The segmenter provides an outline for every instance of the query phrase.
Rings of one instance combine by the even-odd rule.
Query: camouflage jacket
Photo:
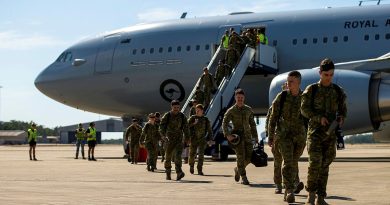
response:
[[[271,115],[272,107],[272,105],[268,110],[266,117],[265,126],[265,131],[266,137],[269,137],[268,129],[270,116]],[[270,139],[272,140],[273,139],[269,138]]]
[[[195,115],[193,115],[189,118],[188,122],[190,131],[190,140],[193,141],[193,140],[198,141],[205,140],[203,141],[208,141],[212,139],[212,131],[210,122],[207,117],[203,116],[199,117]],[[197,119],[197,123],[195,125],[194,123]]]
[[[153,125],[152,123],[148,122],[147,122],[142,130],[142,132],[140,142],[144,144],[148,143],[157,144],[160,138],[160,136],[158,132],[158,125],[156,124]]]
[[[328,130],[329,126],[336,118],[336,114],[344,118],[344,121],[347,115],[346,96],[342,88],[341,89],[341,96],[337,93],[335,86],[332,84],[326,87],[321,85],[319,82],[308,86],[303,93],[302,97],[301,108],[301,112],[303,116],[309,119],[308,136],[317,131],[322,131],[326,132]],[[325,126],[321,126],[321,118],[323,117],[327,118],[329,125]],[[313,86],[318,86],[316,91],[315,96],[312,96],[313,90]]]
[[[196,103],[203,104],[204,102],[204,92],[200,90],[196,90],[198,91],[195,91],[194,95],[194,99],[198,102]]]
[[[252,138],[257,140],[258,138],[255,121],[254,120],[254,115],[252,110],[250,106],[244,105],[244,106],[240,108],[236,105],[233,105],[232,107],[228,109],[224,116],[222,124],[223,132],[225,136],[225,137],[232,134],[239,132],[244,133],[244,137],[248,139]],[[233,126],[233,130],[229,130],[228,127],[230,122],[232,122]]]
[[[212,90],[215,86],[214,82],[214,78],[213,78],[212,74],[208,73],[207,75],[205,74],[204,73],[201,77],[200,84],[200,86],[204,88],[204,92],[206,90]]]
[[[126,133],[126,139],[129,141],[134,143],[137,142],[139,143],[139,140],[142,132],[142,128],[139,124],[135,123],[134,125],[134,123],[132,124],[127,128]]]
[[[305,126],[304,119],[300,111],[302,93],[301,90],[298,96],[294,96],[288,91],[282,91],[277,95],[272,104],[272,109],[269,120],[268,129],[269,139],[274,139],[275,133],[279,137],[288,137],[287,134],[291,134],[304,135],[305,131]],[[287,92],[286,98],[283,106],[282,110],[280,110],[281,102],[281,97],[283,92]]]
[[[159,130],[161,134],[162,135],[166,137],[173,135],[177,136],[178,135],[183,136],[184,133],[185,138],[188,139],[189,135],[189,133],[187,119],[183,113],[179,112],[178,114],[174,115],[170,112],[166,112],[168,113],[165,113],[161,120],[161,122]],[[170,115],[169,117],[167,116]]]

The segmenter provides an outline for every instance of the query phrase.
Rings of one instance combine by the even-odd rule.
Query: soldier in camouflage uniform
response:
[[[204,67],[203,70],[204,72],[202,76],[201,75],[200,83],[201,89],[203,86],[204,95],[204,99],[205,107],[209,107],[208,106],[211,100],[211,96],[214,88],[215,88],[215,84],[213,76],[208,72],[208,68],[206,67]]]
[[[172,153],[175,153],[175,168],[177,175],[177,180],[182,179],[185,175],[182,169],[182,161],[181,157],[183,149],[183,133],[185,138],[184,141],[188,141],[189,135],[187,119],[184,114],[180,110],[180,102],[174,99],[171,103],[171,111],[164,114],[161,121],[160,128],[160,132],[165,139],[167,144],[165,145],[167,146],[165,158],[166,158],[164,165],[166,170],[166,179],[171,181],[171,163]]]
[[[341,127],[347,114],[346,100],[346,96],[343,90],[337,85],[332,83],[335,68],[333,62],[329,59],[324,59],[320,65],[320,82],[308,86],[303,93],[302,97],[301,110],[302,115],[310,120],[307,133],[307,147],[309,158],[308,179],[306,189],[309,193],[306,204],[313,205],[315,200],[315,194],[317,194],[317,199],[316,204],[321,205],[327,204],[324,199],[327,195],[326,190],[330,165],[336,156],[336,136],[335,131],[328,130],[333,122],[338,123]]]
[[[202,104],[204,103],[204,93],[201,89],[199,85],[198,87],[197,85],[196,90],[194,94],[194,99],[195,99],[197,103]]]
[[[129,152],[129,157],[131,160],[131,164],[137,164],[138,160],[139,148],[140,142],[140,138],[142,131],[142,127],[138,124],[138,120],[135,118],[133,118],[132,123],[127,129],[126,132],[125,136],[129,143],[129,148],[130,154]]]
[[[272,108],[272,106],[271,106],[268,111],[267,113],[265,125],[265,131],[266,135],[268,138],[268,145],[271,147],[271,151],[274,157],[274,175],[273,179],[276,187],[275,190],[275,194],[281,194],[282,192],[282,180],[281,167],[283,160],[278,148],[278,140],[276,140],[275,136],[273,137],[270,136],[268,132],[269,119],[271,114]]]
[[[212,138],[212,131],[211,127],[210,122],[207,117],[203,115],[204,111],[204,108],[202,104],[198,104],[196,107],[196,115],[191,116],[188,121],[190,132],[190,152],[189,157],[190,173],[193,174],[194,172],[195,156],[198,149],[198,159],[197,170],[199,175],[204,175],[202,170],[204,158],[204,152],[206,148],[207,144]]]
[[[230,68],[229,77],[230,75],[236,66],[239,58],[238,52],[237,51],[233,46],[229,45],[229,47],[226,53],[226,58],[225,56],[227,64]]]
[[[241,45],[244,43],[240,36],[234,31],[233,31],[230,36],[229,39],[229,48],[230,46],[236,50],[238,56],[241,56],[241,54],[243,50],[241,50]]]
[[[219,63],[216,70],[215,76],[215,80],[216,86],[219,86],[221,83],[223,79],[227,74],[226,73],[228,72],[225,65],[224,66],[224,62],[223,60],[219,60]]]
[[[156,167],[158,144],[159,139],[161,139],[160,135],[158,131],[158,127],[156,123],[155,122],[155,115],[156,114],[152,113],[148,115],[149,120],[145,125],[142,131],[140,142],[146,147],[147,151],[147,170],[150,171],[154,172],[155,169],[157,169]]]
[[[157,133],[161,136],[160,137],[158,145],[161,156],[161,162],[164,162],[165,158],[165,151],[166,147],[163,139],[162,138],[161,134],[159,132]],[[158,112],[155,113],[155,119],[156,117],[155,123],[159,129],[161,118],[160,120],[161,114]]]
[[[194,99],[193,98],[190,102],[192,105],[190,109],[189,117],[191,117],[191,116],[196,114],[196,105],[198,104],[196,100]]]
[[[255,121],[254,120],[254,114],[251,108],[244,104],[245,96],[243,89],[237,89],[235,92],[235,105],[228,109],[224,116],[222,124],[223,131],[225,138],[230,142],[236,139],[232,134],[236,134],[240,136],[240,142],[236,145],[231,144],[236,153],[237,167],[234,168],[235,176],[235,181],[239,181],[241,175],[242,184],[249,185],[249,182],[247,178],[245,169],[247,165],[251,163],[251,156],[253,149],[253,141],[258,143],[258,138]],[[231,121],[233,126],[232,130],[229,130],[229,124]]]
[[[296,188],[296,184],[298,173],[298,161],[303,152],[306,145],[306,131],[304,119],[300,112],[301,97],[302,91],[300,90],[301,74],[297,71],[292,71],[288,74],[287,83],[288,90],[280,92],[276,97],[272,104],[272,109],[269,121],[268,131],[271,139],[273,139],[276,134],[278,143],[278,147],[283,159],[283,166],[282,170],[283,182],[286,190],[285,191],[284,199],[289,203],[295,203],[295,197],[294,192]],[[304,187],[303,183],[300,183],[300,190]],[[286,95],[282,101],[283,95]]]

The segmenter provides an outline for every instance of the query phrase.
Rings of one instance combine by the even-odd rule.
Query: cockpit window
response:
[[[72,52],[68,51],[67,52],[63,52],[57,59],[56,62],[67,62],[72,60]]]

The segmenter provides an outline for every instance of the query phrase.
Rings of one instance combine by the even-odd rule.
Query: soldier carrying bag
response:
[[[254,145],[251,157],[251,163],[254,164],[255,167],[264,167],[268,165],[267,163],[268,159],[268,155],[264,152],[264,144],[262,139],[261,142]]]

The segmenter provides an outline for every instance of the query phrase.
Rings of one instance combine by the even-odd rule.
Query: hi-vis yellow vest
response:
[[[76,138],[80,140],[83,140],[85,135],[85,133],[83,132],[85,132],[84,128],[80,129],[82,130],[80,131],[79,127],[77,130],[76,128]]]
[[[89,133],[87,134],[89,135],[87,139],[87,141],[94,141],[92,140],[96,141],[96,129],[91,127],[87,128],[89,129]]]
[[[28,128],[28,142],[35,141],[36,143],[37,139],[37,129],[30,128],[29,130]]]
[[[223,37],[223,47],[227,49],[228,48],[229,36],[225,35]]]
[[[258,35],[260,43],[263,44],[268,45],[268,39],[265,35],[261,33],[261,34]]]

